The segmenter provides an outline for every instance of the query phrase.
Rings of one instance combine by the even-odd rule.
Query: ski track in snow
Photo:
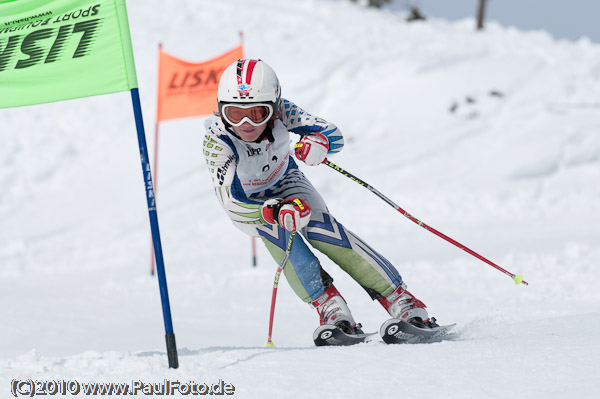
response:
[[[530,286],[516,286],[508,277],[407,220],[367,190],[327,168],[301,167],[321,192],[335,216],[396,265],[409,286],[441,323],[459,323],[448,341],[428,344],[387,346],[378,339],[349,348],[315,348],[311,336],[319,321],[314,311],[297,299],[285,282],[279,288],[273,338],[276,348],[264,348],[275,265],[264,248],[258,246],[258,268],[251,268],[250,239],[236,230],[218,207],[201,154],[203,117],[162,123],[158,186],[158,211],[180,368],[167,369],[161,306],[156,279],[149,275],[150,239],[137,141],[128,92],[124,93],[0,111],[0,288],[0,336],[0,397],[8,397],[12,379],[75,380],[82,382],[191,381],[212,383],[222,379],[236,386],[235,398],[357,397],[536,398],[595,397],[600,389],[600,291],[600,149],[598,97],[600,90],[600,47],[588,41],[556,41],[544,32],[524,32],[490,23],[484,32],[474,33],[474,20],[404,23],[402,13],[361,8],[346,1],[129,0],[128,9],[149,149],[153,144],[158,41],[170,53],[190,61],[209,59],[238,44],[238,31],[243,29],[246,56],[265,60],[279,73],[284,97],[338,125],[346,137],[346,148],[330,160],[368,182],[416,217],[510,271],[524,275]],[[366,331],[377,331],[387,314],[327,258],[319,257]]]

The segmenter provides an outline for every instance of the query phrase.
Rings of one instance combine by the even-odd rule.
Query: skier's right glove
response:
[[[274,225],[278,225],[290,232],[294,232],[300,230],[306,226],[310,219],[311,209],[305,201],[299,198],[286,199],[288,200],[278,199],[270,199],[265,202],[261,209],[262,218],[268,223]]]

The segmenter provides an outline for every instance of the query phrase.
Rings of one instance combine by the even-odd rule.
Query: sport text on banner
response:
[[[212,60],[200,63],[192,63],[181,60],[160,50],[159,55],[159,69],[157,115],[157,122],[173,119],[206,115],[215,111],[218,83],[223,71],[233,62],[243,57],[243,50],[241,45]]]
[[[0,0],[0,88],[2,92],[0,99],[0,108],[23,106],[130,90],[137,87],[137,82],[125,5],[125,0]]]

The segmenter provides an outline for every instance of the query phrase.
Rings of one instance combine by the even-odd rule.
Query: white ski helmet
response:
[[[255,103],[268,104],[272,107],[272,115],[277,115],[281,91],[278,79],[274,71],[271,67],[261,60],[247,59],[240,59],[228,66],[223,73],[219,81],[217,101],[218,101],[219,112],[223,115],[222,109],[224,104],[251,104]]]

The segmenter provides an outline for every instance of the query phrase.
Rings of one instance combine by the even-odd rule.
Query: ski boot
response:
[[[313,340],[317,346],[336,345],[349,345],[364,342],[366,338],[373,334],[364,334],[361,325],[355,322],[345,301],[334,286],[332,284],[324,293],[310,304],[319,312],[320,321],[320,325],[313,334]]]
[[[440,326],[436,323],[436,319],[428,316],[425,304],[406,290],[406,284],[402,283],[387,297],[378,298],[378,300],[392,318],[383,323],[380,329],[380,333],[383,341],[389,344],[404,343],[431,342],[444,336],[454,325]]]
[[[429,328],[437,326],[435,322],[435,318],[430,319],[426,310],[426,306],[423,302],[419,300],[407,290],[405,284],[401,283],[391,294],[386,297],[378,298],[379,302],[386,310],[392,318],[403,320],[420,328]]]

